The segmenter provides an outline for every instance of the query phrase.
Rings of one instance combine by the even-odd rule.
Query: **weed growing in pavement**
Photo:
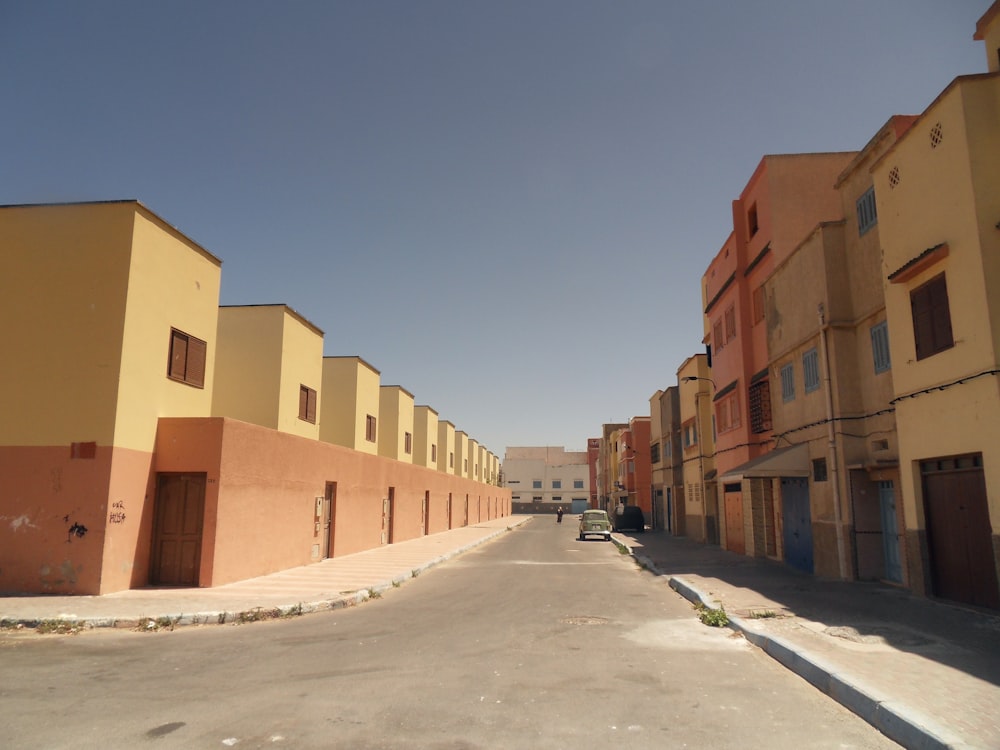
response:
[[[420,573],[420,569],[413,569],[411,572],[411,577],[414,578],[418,577]]]
[[[762,619],[775,618],[779,616],[775,611],[766,609],[764,610],[757,610],[751,611],[749,615],[751,619]]]
[[[56,620],[42,620],[37,624],[36,631],[40,634],[57,634],[76,635],[84,629],[84,624],[76,621]]]
[[[392,584],[394,588],[398,588],[401,586],[401,582],[397,580],[393,580]]]
[[[700,604],[697,608],[699,618],[703,624],[713,627],[724,627],[728,625],[729,619],[725,611],[721,606],[717,609],[711,608]]]
[[[382,597],[381,593],[377,591],[373,588],[368,588],[368,599],[378,599]]]

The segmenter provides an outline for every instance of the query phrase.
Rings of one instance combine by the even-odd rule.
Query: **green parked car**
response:
[[[611,524],[607,512],[603,510],[587,510],[580,516],[579,531],[579,538],[582,542],[588,536],[596,535],[603,537],[605,541],[610,541],[611,537]]]

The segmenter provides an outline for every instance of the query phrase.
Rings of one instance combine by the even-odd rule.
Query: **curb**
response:
[[[382,592],[398,587],[427,570],[497,538],[525,523],[527,519],[518,523],[512,523],[482,538],[445,553],[415,567],[408,573],[375,583],[366,588],[344,593],[334,598],[265,607],[261,606],[239,611],[220,610],[191,613],[175,613],[135,618],[54,616],[50,618],[29,618],[7,617],[0,619],[0,629],[36,629],[44,625],[66,628],[71,631],[102,628],[111,628],[154,631],[171,630],[183,626],[225,625],[246,624],[266,620],[293,618],[303,615],[355,606],[381,596]]]
[[[769,655],[782,665],[867,722],[890,739],[911,750],[960,750],[969,746],[960,740],[946,740],[941,738],[948,733],[937,728],[932,729],[912,715],[906,708],[885,697],[879,697],[856,684],[848,675],[840,674],[835,667],[807,654],[785,640],[761,633],[749,627],[741,618],[727,613],[728,627],[744,636],[746,640]],[[717,600],[712,600],[688,581],[660,570],[650,558],[636,553],[625,542],[612,538],[620,549],[631,555],[640,566],[659,576],[666,577],[671,588],[695,605],[713,610],[723,610]]]

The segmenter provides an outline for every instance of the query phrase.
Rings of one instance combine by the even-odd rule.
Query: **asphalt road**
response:
[[[572,515],[561,525],[541,517],[360,607],[287,620],[147,633],[91,631],[74,637],[0,633],[0,748],[310,748],[471,750],[475,748],[769,748],[896,748],[874,729],[726,629],[702,626],[689,603],[605,541],[578,542]]]

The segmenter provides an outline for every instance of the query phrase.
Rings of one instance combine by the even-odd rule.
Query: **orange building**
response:
[[[718,471],[718,500],[722,519],[720,540],[725,548],[745,553],[743,480],[753,478],[743,470],[745,464],[771,449],[769,360],[765,320],[764,281],[820,221],[841,218],[840,196],[834,188],[837,177],[855,156],[854,152],[764,156],[733,206],[733,230],[702,277],[705,339],[711,350],[711,370],[716,389],[712,397],[716,438],[715,464]]]

